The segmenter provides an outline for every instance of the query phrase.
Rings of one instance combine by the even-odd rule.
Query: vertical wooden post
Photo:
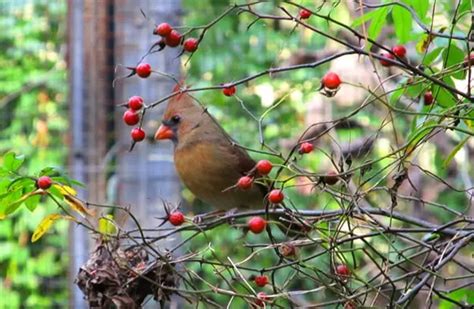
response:
[[[154,133],[158,127],[162,112],[163,106],[146,112],[144,128],[150,138],[143,142],[137,144],[133,151],[129,152],[131,142],[130,133],[131,128],[125,125],[122,120],[123,109],[117,109],[116,117],[118,140],[118,202],[122,205],[130,205],[135,216],[137,216],[143,228],[149,228],[156,227],[159,223],[156,217],[163,216],[163,201],[178,202],[179,198],[179,186],[172,162],[172,146],[168,143],[156,144],[152,138]],[[180,1],[170,0],[157,2],[148,0],[133,1],[129,0],[117,0],[116,5],[115,24],[116,62],[128,66],[135,66],[140,59],[160,37],[151,35],[155,24],[165,21],[177,26],[180,9]],[[136,76],[120,81],[116,85],[115,92],[116,102],[125,102],[131,95],[139,95],[143,97],[146,103],[156,100],[171,92],[175,82],[153,73],[148,79],[142,79]],[[150,63],[153,69],[177,76],[180,68],[179,49],[166,48],[164,51],[150,55],[143,60]],[[148,20],[143,16],[140,9],[147,15]],[[126,70],[119,70],[123,74]]]

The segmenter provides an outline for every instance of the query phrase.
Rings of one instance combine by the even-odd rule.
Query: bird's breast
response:
[[[239,170],[238,161],[225,147],[217,143],[207,142],[202,142],[183,148],[177,148],[174,155],[176,169],[179,176],[184,184],[196,197],[218,209],[247,208],[256,208],[263,207],[263,195],[257,187],[244,191],[237,188],[232,188],[242,175]]]

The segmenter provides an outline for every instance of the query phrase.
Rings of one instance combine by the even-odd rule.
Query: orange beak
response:
[[[171,128],[167,126],[162,124],[159,128],[155,134],[154,138],[157,140],[171,139],[174,137],[174,133],[172,129]]]

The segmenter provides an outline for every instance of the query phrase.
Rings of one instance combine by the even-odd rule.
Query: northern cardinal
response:
[[[161,125],[155,135],[155,140],[163,140],[170,139],[174,144],[174,161],[178,175],[186,187],[199,199],[210,205],[216,210],[233,210],[247,208],[264,208],[264,199],[267,189],[262,185],[254,183],[252,187],[246,190],[239,189],[236,185],[240,177],[244,176],[255,167],[255,162],[244,149],[237,146],[231,138],[209,113],[187,93],[182,93],[170,99],[164,114]]]

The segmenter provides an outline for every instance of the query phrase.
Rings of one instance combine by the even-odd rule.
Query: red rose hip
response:
[[[240,189],[245,190],[246,190],[252,187],[253,182],[253,178],[249,176],[244,176],[238,179],[237,185]]]
[[[384,52],[380,54],[382,57],[393,60],[395,58],[392,53]],[[392,63],[389,61],[385,59],[381,59],[379,60],[381,65],[387,67],[392,66]]]
[[[146,78],[150,76],[152,71],[150,64],[146,63],[142,63],[138,65],[135,70],[137,75],[142,78]]]
[[[259,174],[262,175],[266,175],[270,173],[272,169],[273,166],[271,162],[267,160],[261,160],[256,164],[256,168]]]
[[[299,13],[300,19],[307,19],[312,15],[310,11],[305,9],[301,9]]]
[[[171,47],[175,47],[179,45],[181,41],[181,35],[178,31],[174,30],[172,30],[165,38],[165,44]]]
[[[173,30],[171,26],[167,23],[160,23],[155,29],[153,33],[161,36],[164,37],[168,36],[171,32]]]
[[[138,142],[143,141],[145,138],[145,131],[140,128],[133,128],[131,132],[131,136],[133,140],[133,141]]]
[[[255,284],[260,287],[264,287],[267,283],[268,285],[268,277],[264,275],[258,275],[260,276],[256,276],[254,280]]]
[[[431,105],[433,102],[433,96],[431,91],[429,91],[424,94],[424,104],[427,105]]]
[[[248,226],[249,230],[256,234],[258,234],[265,230],[267,224],[266,220],[261,217],[255,216],[257,217],[252,217],[248,222]]]
[[[123,115],[123,121],[128,125],[132,126],[138,124],[140,120],[140,117],[138,113],[132,110],[127,110]]]
[[[45,190],[50,188],[52,185],[52,181],[50,177],[46,176],[42,176],[38,178],[36,182],[36,186],[40,189],[41,189]]]
[[[183,44],[183,49],[188,52],[193,52],[197,50],[199,42],[197,39],[193,38],[189,38],[185,40]]]
[[[305,142],[301,144],[298,152],[301,154],[306,154],[312,152],[314,148],[313,144],[312,144],[308,142]]]
[[[396,55],[401,58],[405,57],[406,53],[406,48],[402,45],[397,45],[393,47],[392,48],[392,52]]]
[[[133,96],[129,98],[128,103],[128,107],[133,110],[140,110],[143,106],[143,98],[139,96]]]
[[[268,194],[268,198],[269,202],[274,203],[272,204],[277,204],[281,203],[284,199],[284,195],[282,191],[278,189],[274,189]]]
[[[234,95],[236,92],[236,87],[234,86],[228,86],[224,88],[223,89],[222,91],[225,96],[229,96],[229,97]]]
[[[329,89],[336,89],[340,86],[341,82],[340,78],[339,78],[338,74],[337,74],[333,72],[329,72],[323,77],[322,82],[323,86]]]
[[[179,211],[175,211],[171,213],[170,213],[168,217],[169,222],[173,225],[175,226],[179,226],[183,224],[185,220],[184,214]]]
[[[348,266],[344,264],[339,264],[341,265],[337,265],[336,270],[336,274],[341,277],[346,277],[350,276],[350,270]]]

